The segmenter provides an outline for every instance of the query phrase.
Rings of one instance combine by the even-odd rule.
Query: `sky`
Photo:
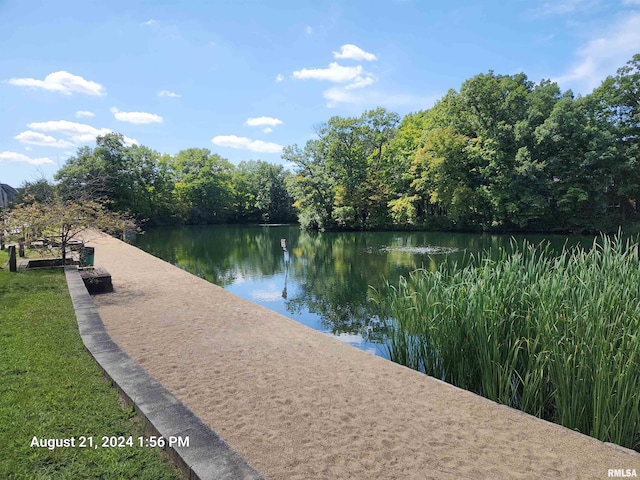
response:
[[[282,165],[281,148],[296,144],[303,147],[320,125],[334,116],[356,116],[380,106],[401,115],[427,109],[450,89],[458,90],[465,80],[491,70],[504,76],[523,72],[535,83],[547,78],[557,82],[561,88],[585,96],[640,51],[640,0],[491,0],[479,1],[381,0],[183,0],[106,0],[0,0],[0,182],[16,187],[42,178],[53,180],[56,171],[84,145],[95,146],[95,137],[110,132],[122,133],[129,144],[136,143],[170,155],[191,147],[208,149],[237,165],[242,160],[262,160]]]

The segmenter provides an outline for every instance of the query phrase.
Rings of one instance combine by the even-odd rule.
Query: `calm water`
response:
[[[368,298],[369,288],[383,289],[386,280],[393,284],[402,276],[417,268],[435,269],[443,261],[467,262],[469,256],[490,248],[509,247],[512,236],[429,232],[391,232],[307,233],[294,226],[207,226],[203,227],[176,227],[151,229],[136,238],[134,243],[144,250],[253,302],[257,303],[349,344],[378,355],[387,356],[382,340],[384,328],[377,319],[374,306]],[[535,236],[514,236],[519,243],[524,239],[536,244],[547,239],[555,250],[565,245],[591,245],[594,237]],[[287,253],[281,247],[281,239],[286,239]]]

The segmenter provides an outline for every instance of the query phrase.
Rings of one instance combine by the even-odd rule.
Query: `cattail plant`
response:
[[[496,401],[597,438],[640,450],[640,264],[636,255],[637,245],[618,236],[597,238],[590,249],[575,248],[552,254],[547,247],[512,243],[510,251],[486,252],[468,261],[464,267],[444,261],[435,272],[416,270],[396,285],[387,284],[383,291],[374,291],[372,296],[381,308],[381,316],[390,319],[387,346],[390,359]]]

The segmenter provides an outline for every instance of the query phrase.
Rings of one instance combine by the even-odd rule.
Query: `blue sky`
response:
[[[280,151],[283,146],[306,143],[317,127],[334,115],[355,116],[380,105],[401,115],[428,108],[451,88],[458,89],[467,78],[492,70],[499,74],[526,73],[530,80],[553,79],[563,88],[585,95],[640,51],[640,0],[535,0],[483,1],[373,0],[313,1],[297,0],[91,1],[0,0],[0,182],[15,186],[42,178],[53,179],[54,174],[81,145],[94,145],[95,136],[115,130],[131,141],[170,155],[189,147],[207,148],[236,164],[243,160],[259,159],[281,164]]]

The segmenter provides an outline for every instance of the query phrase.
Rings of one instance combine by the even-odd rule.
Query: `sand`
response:
[[[267,309],[243,299],[123,242],[104,236],[93,240],[96,265],[107,269],[112,276],[115,292],[93,297],[111,338],[268,479],[607,479],[609,469],[635,469],[640,476],[640,455],[602,442],[505,407],[340,342]]]

